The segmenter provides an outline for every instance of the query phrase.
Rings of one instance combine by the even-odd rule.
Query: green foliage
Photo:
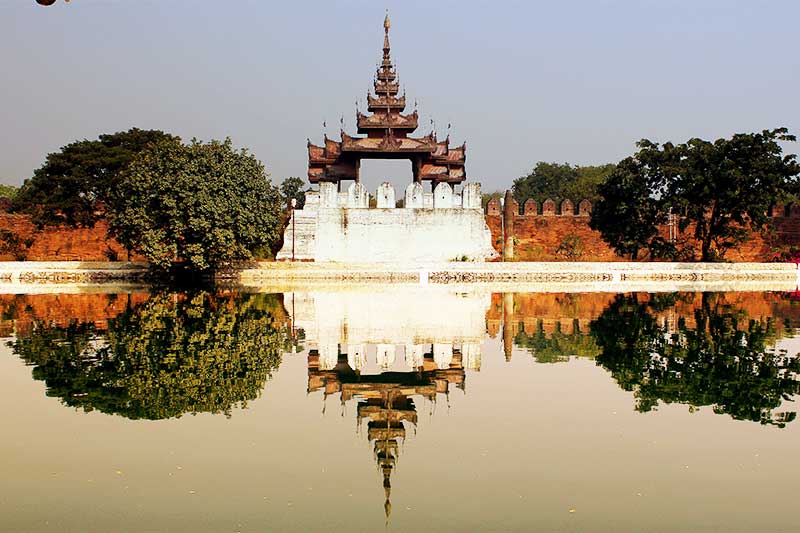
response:
[[[0,198],[6,198],[10,200],[13,200],[19,191],[19,187],[14,186],[5,184],[0,184]]]
[[[515,337],[514,344],[521,348],[528,349],[538,363],[558,363],[568,361],[570,357],[578,357],[595,358],[600,352],[593,337],[587,333],[579,332],[576,326],[574,333],[564,333],[558,330],[549,335],[545,333],[542,329],[530,335],[521,330]]]
[[[133,419],[162,419],[203,412],[231,414],[233,407],[246,407],[247,402],[258,397],[272,371],[280,365],[282,352],[287,346],[285,329],[274,318],[280,302],[272,295],[245,295],[216,298],[204,292],[185,295],[161,293],[110,321],[107,333],[98,332],[93,323],[72,322],[67,327],[38,322],[30,332],[18,336],[13,345],[14,350],[27,364],[32,365],[34,378],[46,382],[48,396],[57,397],[66,405],[89,411],[96,410]]]
[[[254,251],[269,248],[279,237],[280,229],[281,200],[278,190],[269,183],[263,165],[245,150],[235,152],[229,139],[223,142],[215,141],[208,143],[193,141],[188,145],[166,142],[140,153],[120,175],[119,182],[111,197],[109,223],[111,232],[123,245],[144,255],[156,269],[167,270],[175,262],[181,262],[191,271],[200,273],[224,267],[233,261],[252,259]]]
[[[29,249],[35,241],[34,236],[26,237],[22,237],[10,230],[6,229],[0,229],[0,254],[9,254],[13,256],[15,260],[20,261],[27,259]]]
[[[638,143],[639,152],[623,161],[599,189],[601,200],[595,203],[591,224],[620,255],[630,255],[635,259],[640,249],[649,249],[651,256],[674,256],[679,251],[658,236],[658,224],[664,224],[668,213],[676,214],[681,233],[692,226],[694,239],[699,243],[701,260],[708,261],[724,256],[726,251],[744,241],[749,231],[763,230],[768,222],[767,213],[770,205],[797,191],[800,169],[793,155],[783,156],[780,142],[796,140],[783,128],[751,134],[736,134],[730,139],[719,139],[713,142],[695,139],[679,145],[667,143],[662,146],[644,139]],[[694,256],[693,250],[683,250],[685,256]]]
[[[800,358],[767,347],[767,342],[775,338],[774,319],[760,320],[749,319],[744,311],[722,303],[715,294],[704,293],[701,307],[696,308],[693,325],[681,318],[673,329],[661,324],[655,314],[671,307],[669,302],[654,300],[641,304],[635,296],[619,296],[591,326],[592,335],[603,352],[596,358],[597,364],[607,369],[623,389],[634,392],[637,410],[645,412],[655,409],[659,402],[688,404],[693,407],[712,405],[715,413],[726,414],[736,419],[753,421],[782,427],[797,416],[795,412],[773,412],[782,405],[784,399],[800,393]]]
[[[580,236],[573,234],[566,234],[555,250],[556,256],[567,261],[574,261],[579,259],[582,257],[584,249],[582,238]]]
[[[47,156],[43,166],[36,170],[32,178],[25,181],[14,199],[13,206],[15,211],[29,214],[33,222],[39,226],[63,224],[78,227],[92,227],[103,215],[110,195],[117,185],[120,171],[124,169],[135,156],[155,143],[164,142],[179,142],[178,138],[157,130],[142,130],[134,128],[124,132],[100,135],[99,139],[76,141]]]
[[[569,164],[548,163],[539,161],[528,175],[519,178],[514,181],[512,189],[515,200],[522,206],[527,199],[532,198],[540,204],[549,198],[559,203],[565,199],[570,199],[576,203],[583,199],[596,200],[598,196],[597,188],[612,172],[616,165],[610,164],[598,166],[573,166]]]
[[[678,159],[669,160],[666,165],[673,165],[676,170],[666,169],[673,177],[666,193],[673,211],[681,214],[680,225],[682,230],[693,224],[695,237],[700,243],[702,260],[709,260],[723,256],[726,250],[743,241],[748,231],[762,228],[768,222],[767,213],[771,204],[797,187],[800,170],[794,155],[783,156],[779,142],[794,141],[795,137],[782,128],[751,134],[736,134],[730,139],[719,139],[713,142],[693,138],[677,150]]]
[[[295,177],[291,177],[284,179],[280,186],[280,192],[283,199],[284,206],[289,207],[292,198],[296,199],[296,209],[302,209],[305,201],[305,182],[301,178]]]
[[[663,189],[662,175],[654,167],[654,163],[649,153],[643,151],[633,157],[627,158],[620,162],[604,183],[598,189],[600,198],[594,205],[589,227],[600,232],[604,240],[621,256],[629,255],[635,261],[642,249],[658,249],[668,245],[658,234],[658,225],[667,222],[667,216],[663,207],[663,200],[655,196],[654,192]]]

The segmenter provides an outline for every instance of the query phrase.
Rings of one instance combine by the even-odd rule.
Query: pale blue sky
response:
[[[187,138],[209,139],[230,136],[237,146],[250,148],[267,166],[276,182],[289,175],[306,176],[306,137],[320,142],[326,120],[330,136],[337,134],[340,115],[352,134],[356,99],[363,103],[381,49],[383,11],[388,6],[392,22],[392,54],[411,102],[418,99],[424,134],[433,115],[442,137],[450,120],[454,142],[468,141],[467,173],[489,190],[507,187],[538,160],[592,164],[616,161],[633,152],[638,138],[681,141],[693,136],[711,138],[781,126],[800,132],[800,59],[797,35],[800,7],[798,0],[572,1],[425,1],[271,2],[260,0],[79,0],[43,8],[31,0],[0,0],[0,49],[3,79],[0,89],[0,181],[18,184],[40,165],[45,155],[72,141],[132,127],[163,129]],[[385,173],[398,173],[396,166],[367,165],[367,184],[371,189]],[[403,168],[397,184],[410,180],[410,170]]]

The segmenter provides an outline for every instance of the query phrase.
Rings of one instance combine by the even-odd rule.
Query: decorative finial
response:
[[[387,34],[390,28],[390,20],[388,12],[388,8],[387,7],[384,23],[384,27]]]

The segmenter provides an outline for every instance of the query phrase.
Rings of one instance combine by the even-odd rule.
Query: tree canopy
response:
[[[35,171],[33,177],[25,181],[13,200],[13,209],[30,215],[33,222],[39,226],[63,224],[78,227],[91,227],[104,216],[110,193],[116,188],[121,170],[125,168],[136,155],[156,143],[179,142],[178,138],[158,130],[144,130],[133,128],[128,131],[102,135],[96,140],[76,141],[47,156],[43,165]]]
[[[800,357],[770,348],[775,339],[775,319],[760,320],[751,318],[741,309],[724,301],[719,294],[704,293],[692,317],[680,318],[672,329],[658,319],[659,313],[675,306],[675,296],[651,297],[642,302],[637,295],[620,295],[590,327],[601,353],[596,359],[597,364],[607,369],[623,389],[635,393],[637,411],[646,412],[655,409],[660,402],[688,404],[693,407],[712,406],[715,413],[726,414],[736,419],[753,421],[782,427],[796,417],[795,411],[779,411],[784,399],[800,393]]]
[[[569,199],[577,203],[584,199],[595,200],[597,196],[597,188],[613,170],[616,165],[610,164],[595,166],[575,166],[568,164],[550,163],[539,161],[529,174],[516,179],[513,184],[512,191],[515,200],[521,205],[528,199],[532,198],[540,204],[548,198],[558,202],[564,199]]]
[[[749,231],[762,230],[769,220],[767,214],[771,205],[797,190],[800,169],[793,154],[783,156],[780,143],[796,140],[784,127],[759,133],[739,134],[712,142],[694,138],[683,144],[666,143],[662,146],[645,139],[638,143],[639,152],[622,161],[599,190],[601,199],[594,206],[591,224],[618,253],[636,258],[638,250],[648,248],[652,257],[675,252],[693,257],[698,250],[701,260],[708,261],[723,257],[726,251],[745,240]],[[675,215],[677,228],[682,232],[690,230],[696,245],[686,244],[682,250],[670,249],[657,227],[664,224],[669,214]]]
[[[13,199],[19,191],[19,187],[14,186],[5,184],[0,184],[0,198]]]
[[[656,252],[665,248],[668,243],[659,234],[659,225],[667,222],[667,214],[663,207],[663,202],[654,196],[654,191],[660,190],[663,186],[658,172],[650,171],[648,159],[641,153],[638,158],[634,157],[626,158],[618,164],[606,181],[599,186],[598,191],[600,198],[594,205],[590,222],[590,228],[600,231],[604,240],[620,255],[628,255],[634,260],[638,258],[640,250],[645,249]]]
[[[98,331],[93,323],[73,321],[66,326],[45,322],[38,323],[26,333],[18,335],[12,345],[14,350],[27,364],[32,365],[34,378],[46,382],[48,396],[57,397],[68,406],[136,419],[162,419],[203,412],[231,414],[233,407],[246,407],[247,402],[258,397],[271,373],[280,365],[287,335],[286,329],[276,318],[283,315],[281,302],[273,295],[240,295],[216,297],[202,291],[186,294],[157,293],[140,305],[129,309],[108,322],[108,331]]]
[[[296,199],[296,209],[302,209],[305,202],[305,181],[297,177],[291,177],[284,179],[280,186],[280,190],[284,203],[284,207],[290,207],[292,198]]]
[[[194,140],[188,145],[171,142],[159,143],[150,150],[140,152],[121,174],[111,197],[109,219],[110,231],[123,245],[144,255],[154,267],[165,270],[180,261],[192,271],[201,273],[222,267],[233,261],[251,259],[256,254],[264,253],[280,236],[281,197],[276,187],[270,184],[262,164],[245,150],[235,151],[229,139],[223,142],[214,141],[205,144]]]

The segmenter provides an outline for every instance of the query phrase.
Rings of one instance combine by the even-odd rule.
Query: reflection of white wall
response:
[[[462,359],[462,363],[465,368],[472,370],[480,370],[481,362],[481,350],[480,343],[473,343],[463,343],[461,349]]]
[[[319,368],[322,370],[329,370],[334,368],[338,361],[338,344],[334,342],[327,342],[318,344],[319,356]]]
[[[321,344],[329,343],[350,344],[409,344],[416,345],[440,342],[459,343],[466,342],[481,343],[485,330],[485,316],[490,304],[490,293],[461,294],[431,287],[390,286],[383,290],[301,293],[285,294],[284,300],[293,316],[294,326],[303,329],[309,342]]]
[[[376,363],[383,369],[388,369],[395,363],[396,355],[396,347],[392,344],[378,344],[376,348]]]
[[[310,348],[319,348],[321,369],[331,369],[336,365],[339,351],[346,353],[349,367],[362,371],[372,359],[382,371],[391,368],[398,358],[398,348],[403,350],[400,360],[408,370],[423,366],[424,355],[432,350],[438,368],[447,369],[452,360],[454,346],[461,349],[463,366],[472,369],[480,369],[480,346],[485,334],[485,316],[491,302],[490,294],[481,292],[461,294],[437,287],[389,286],[384,290],[299,293],[286,293],[283,299],[293,319],[294,327],[303,329]],[[374,359],[366,354],[372,345],[375,351]]]
[[[433,358],[439,369],[447,369],[452,361],[453,349],[452,343],[433,343]]]
[[[426,346],[421,344],[405,344],[405,358],[406,364],[409,368],[414,369],[421,367],[423,365],[424,357],[426,350]]]
[[[362,344],[351,344],[347,346],[347,355],[348,365],[355,370],[359,370],[365,366],[367,362],[366,346]]]

